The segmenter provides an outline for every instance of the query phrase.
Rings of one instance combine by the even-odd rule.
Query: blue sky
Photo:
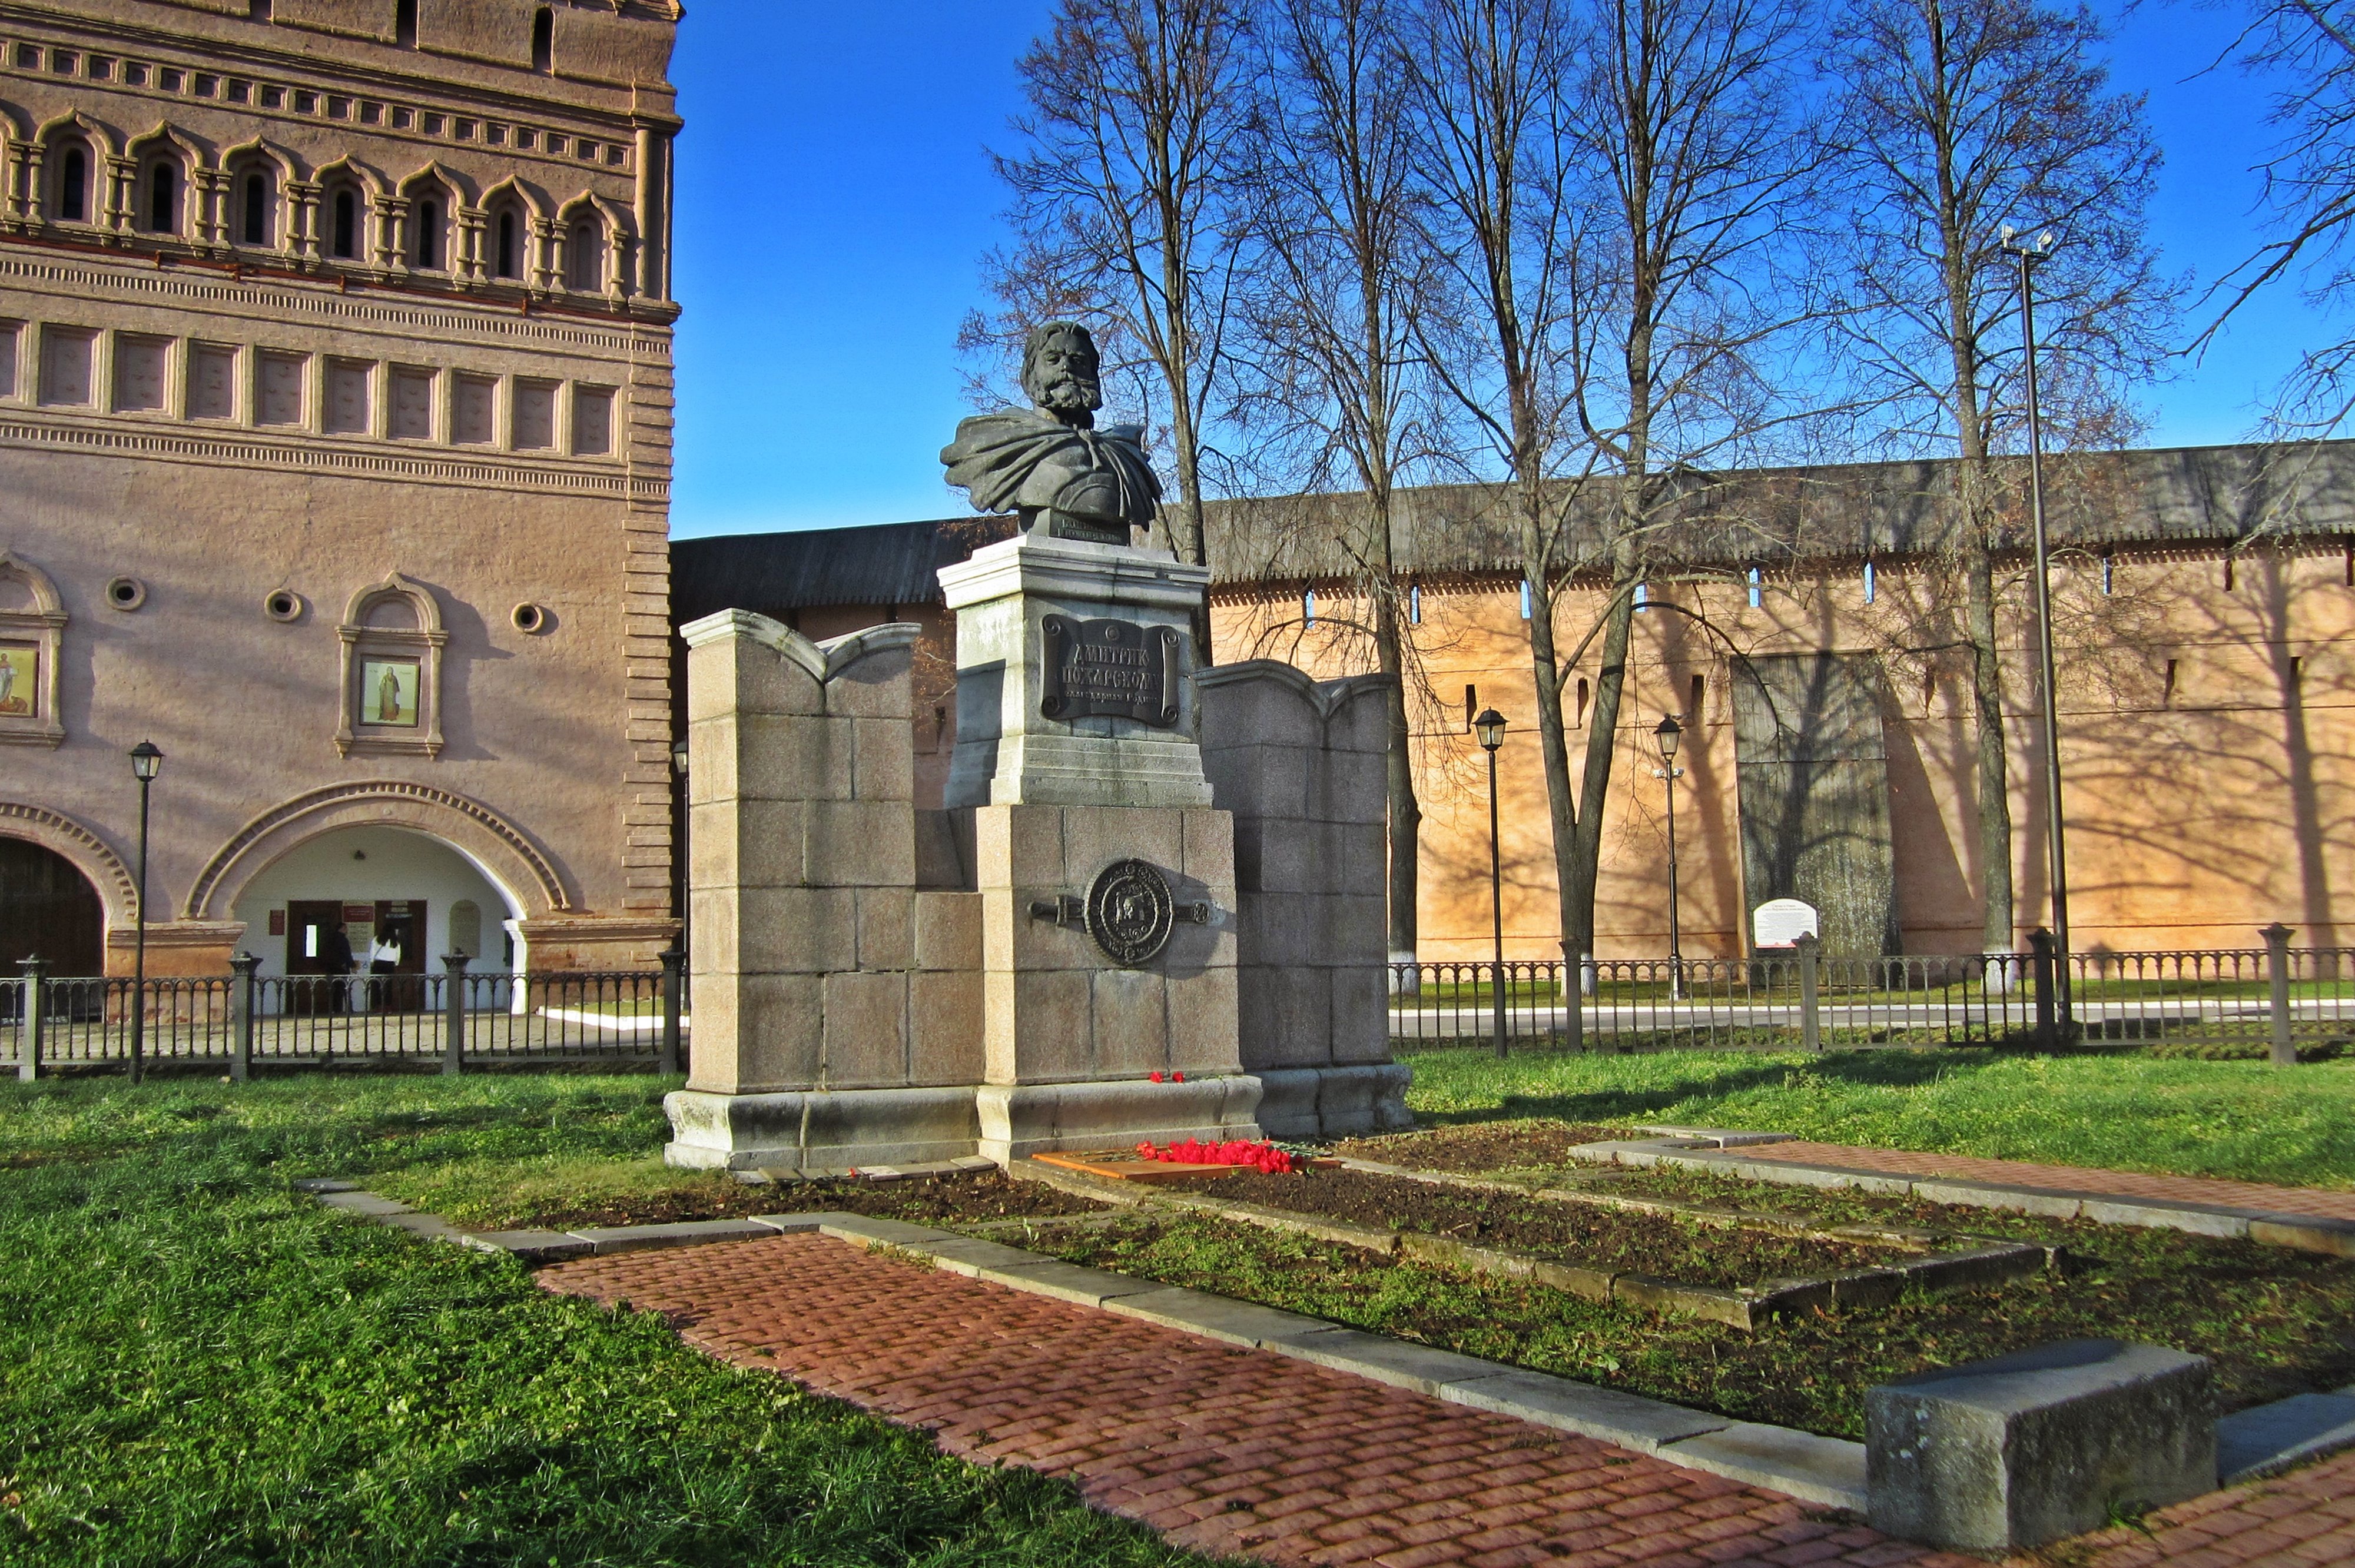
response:
[[[1006,122],[1021,106],[1014,63],[1050,11],[1050,0],[871,0],[851,6],[797,0],[695,0],[672,68],[687,125],[678,146],[679,427],[673,525],[679,535],[887,522],[962,514],[963,497],[942,485],[936,454],[966,408],[953,343],[961,318],[980,302],[979,258],[1000,239],[1003,200],[985,149],[1012,144]],[[2254,164],[2268,143],[2260,93],[2231,67],[2200,75],[2230,40],[2236,11],[2151,2],[2119,21],[2113,64],[2118,84],[2148,94],[2151,122],[2168,157],[2152,224],[2168,267],[2210,280],[2239,260],[2254,240]],[[2234,440],[2249,429],[2254,403],[2291,362],[2310,318],[2286,291],[2249,309],[2200,364],[2147,394],[2160,446]]]

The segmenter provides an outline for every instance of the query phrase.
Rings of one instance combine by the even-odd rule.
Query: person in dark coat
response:
[[[355,957],[345,924],[339,919],[327,933],[323,958],[327,974],[336,977],[330,990],[330,1011],[336,1012],[348,1012],[349,978],[356,967]]]

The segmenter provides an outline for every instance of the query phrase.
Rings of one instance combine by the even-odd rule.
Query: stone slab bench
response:
[[[2126,1513],[2166,1506],[2214,1489],[2218,1479],[2217,1431],[2211,1363],[2203,1356],[2111,1340],[2074,1340],[1909,1377],[1867,1391],[1867,1486],[1870,1522],[1885,1533],[1965,1552],[2000,1554],[2104,1527]]]

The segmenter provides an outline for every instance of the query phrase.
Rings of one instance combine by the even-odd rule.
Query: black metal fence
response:
[[[2030,953],[1955,957],[1825,958],[1808,942],[1785,955],[1743,959],[1595,960],[1573,976],[1561,962],[1525,961],[1391,965],[1391,1040],[1398,1049],[1464,1044],[1564,1048],[1836,1048],[2143,1043],[2198,1054],[2262,1055],[2290,1062],[2300,1053],[2355,1045],[2355,948],[2290,948],[2278,927],[2264,948],[2073,954],[2062,971],[2041,936]]]
[[[475,973],[447,964],[440,975],[259,976],[255,960],[240,959],[233,976],[149,979],[50,977],[37,960],[18,978],[0,981],[0,1061],[12,1062],[20,1079],[67,1068],[198,1066],[241,1079],[259,1068],[402,1068],[429,1063],[448,1073],[494,1065],[650,1065],[666,1073],[681,1070],[691,1031],[683,955],[672,952],[658,971]]]

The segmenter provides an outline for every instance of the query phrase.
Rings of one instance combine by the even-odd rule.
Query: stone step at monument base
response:
[[[1131,1148],[1141,1142],[1259,1140],[1263,1135],[1253,1115],[1263,1092],[1258,1077],[1233,1073],[1179,1083],[1137,1079],[1024,1085],[984,1085],[974,1095],[981,1123],[977,1152],[1004,1165],[1043,1152]]]
[[[1403,1098],[1413,1078],[1411,1065],[1388,1063],[1302,1068],[1258,1068],[1253,1071],[1263,1087],[1256,1118],[1269,1138],[1322,1140],[1411,1129],[1415,1125]]]
[[[665,1107],[675,1133],[664,1157],[674,1167],[738,1171],[805,1171],[905,1167],[982,1157],[1001,1166],[1042,1152],[1131,1149],[1140,1142],[1258,1140],[1263,1134],[1252,1115],[1263,1093],[1257,1077],[1233,1073],[1180,1084],[1143,1078],[1048,1085],[994,1085],[721,1094],[682,1089],[666,1097]]]

